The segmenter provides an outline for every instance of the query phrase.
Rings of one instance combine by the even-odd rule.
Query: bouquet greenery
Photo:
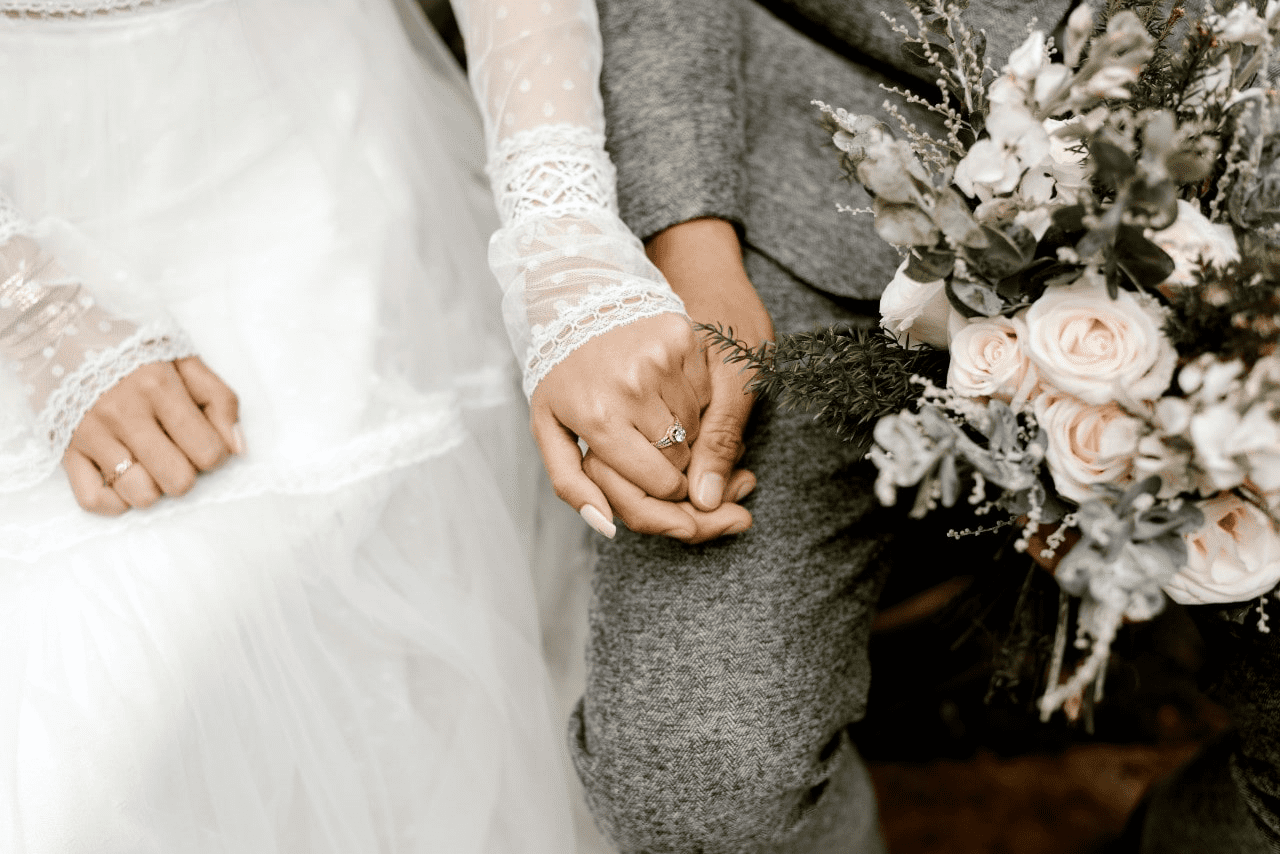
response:
[[[1266,78],[1280,23],[1280,0],[1260,10],[1246,1],[1192,18],[1181,4],[1112,1],[1104,10],[1081,4],[1069,17],[1059,44],[1034,29],[997,74],[984,59],[984,37],[965,27],[956,0],[926,0],[911,9],[915,28],[900,27],[909,55],[937,75],[938,99],[892,90],[939,115],[945,136],[923,134],[890,103],[887,123],[820,103],[845,169],[871,194],[875,230],[904,256],[880,303],[882,335],[833,330],[783,338],[762,350],[735,353],[756,368],[759,390],[813,411],[848,433],[871,427],[879,499],[893,505],[900,490],[913,488],[912,515],[968,501],[978,515],[1003,513],[1023,528],[1017,545],[1049,563],[1065,593],[1078,598],[1078,644],[1088,651],[1070,678],[1053,677],[1040,706],[1045,716],[1099,684],[1111,643],[1121,622],[1148,620],[1162,609],[1166,596],[1183,603],[1258,602],[1260,630],[1266,630],[1265,600],[1280,581],[1280,352],[1280,97]]]

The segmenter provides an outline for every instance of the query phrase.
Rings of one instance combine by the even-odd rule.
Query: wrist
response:
[[[734,325],[734,331],[753,342],[773,336],[767,311],[757,295],[744,267],[741,243],[733,223],[717,218],[701,218],[674,225],[654,235],[646,244],[646,252],[684,303],[690,317],[697,323]]]

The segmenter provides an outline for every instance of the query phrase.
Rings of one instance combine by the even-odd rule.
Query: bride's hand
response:
[[[612,537],[614,510],[603,489],[585,472],[579,437],[611,471],[647,496],[668,501],[682,501],[689,492],[684,471],[690,460],[690,445],[698,435],[701,412],[709,400],[710,388],[706,364],[690,322],[678,314],[662,314],[617,327],[576,349],[541,380],[531,398],[532,429],[557,495],[577,510],[598,531]],[[686,434],[685,440],[661,450],[652,444],[661,439],[678,418]]]
[[[198,474],[219,467],[231,453],[243,453],[243,439],[238,426],[238,402],[235,394],[197,357],[145,365],[132,372],[100,398],[77,427],[62,462],[78,503],[86,510],[103,515],[118,515],[132,508],[150,507],[164,495],[179,496],[191,490]]]

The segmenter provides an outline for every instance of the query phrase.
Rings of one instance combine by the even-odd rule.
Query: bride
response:
[[[496,225],[478,157],[486,148],[466,91],[413,9],[379,0],[0,0],[0,348],[0,586],[0,847],[11,852],[281,852],[569,852],[573,843],[525,556],[538,505],[522,403],[508,381],[509,355],[483,244]],[[553,4],[458,3],[485,118],[496,197],[506,220],[561,230],[563,259],[592,234],[543,214],[600,203],[613,189],[573,179],[581,151],[600,163],[594,20],[577,1],[559,18]],[[508,288],[507,318],[522,358],[540,341],[550,369],[570,302],[554,274],[532,275],[545,244],[508,226],[495,242],[495,264]],[[681,308],[654,271],[605,265],[582,294],[619,278],[656,280],[601,327]],[[553,300],[520,299],[525,280],[538,280]]]

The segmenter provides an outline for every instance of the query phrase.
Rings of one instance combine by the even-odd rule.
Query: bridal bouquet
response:
[[[1098,684],[1118,625],[1153,618],[1168,597],[1183,603],[1258,602],[1260,628],[1266,631],[1265,599],[1280,581],[1280,235],[1280,97],[1265,80],[1280,24],[1280,0],[1269,0],[1263,13],[1246,2],[1192,19],[1179,4],[1112,3],[1107,11],[1080,5],[1070,16],[1060,46],[1034,30],[997,74],[983,58],[983,35],[964,28],[955,1],[929,0],[913,9],[915,33],[901,27],[909,53],[936,75],[942,96],[934,102],[899,90],[898,95],[941,116],[945,138],[922,134],[891,104],[896,133],[879,120],[821,104],[846,169],[872,196],[875,231],[905,257],[880,302],[884,335],[864,337],[831,331],[781,340],[767,351],[737,355],[757,365],[761,389],[818,410],[839,425],[873,424],[878,499],[887,504],[912,487],[912,515],[967,501],[978,515],[1005,514],[1023,528],[1018,545],[1055,569],[1062,590],[1078,599],[1078,644],[1089,651],[1069,679],[1059,680],[1061,650],[1040,709],[1046,715]]]

